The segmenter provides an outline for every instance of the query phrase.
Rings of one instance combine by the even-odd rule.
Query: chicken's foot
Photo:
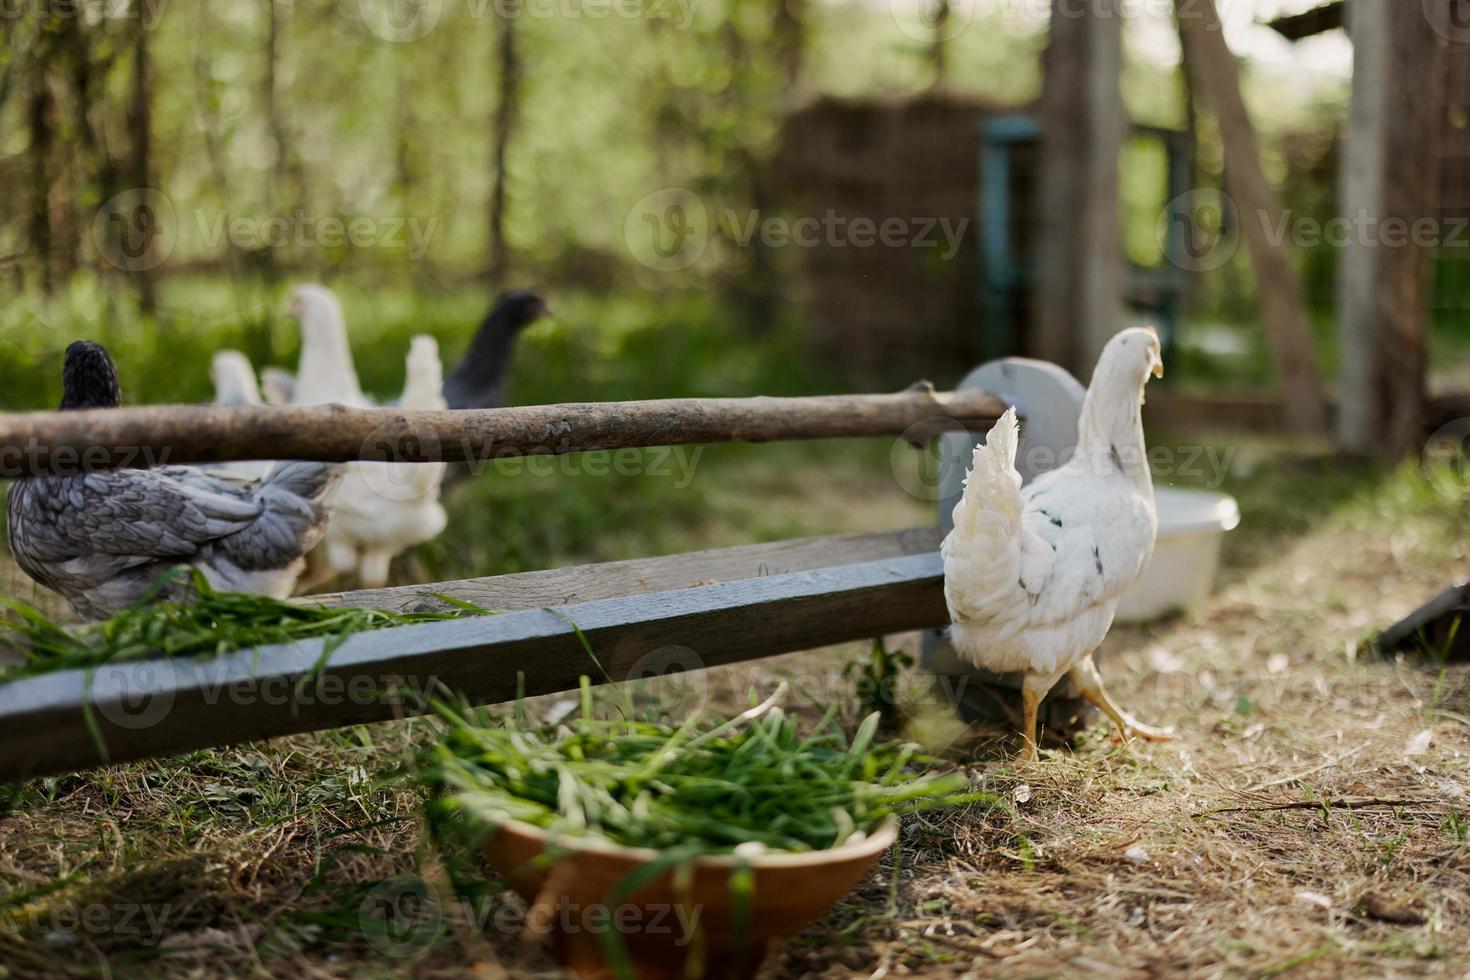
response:
[[[1176,737],[1172,729],[1154,727],[1141,722],[1120,708],[1107,693],[1097,669],[1090,655],[1070,671],[1070,676],[1084,698],[1096,706],[1107,715],[1118,729],[1118,734],[1124,739],[1136,736],[1152,741],[1172,740]]]

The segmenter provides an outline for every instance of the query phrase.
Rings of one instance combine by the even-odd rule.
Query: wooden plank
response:
[[[1007,407],[984,391],[936,392],[925,382],[898,393],[784,397],[721,398],[585,403],[434,412],[391,409],[350,409],[335,405],[305,407],[197,405],[0,414],[0,477],[151,464],[180,464],[262,459],[433,461],[485,463],[495,458],[672,445],[898,435],[923,442],[954,421],[969,427],[988,427]]]
[[[1239,215],[1239,227],[1254,271],[1262,316],[1289,428],[1300,435],[1324,434],[1327,430],[1326,389],[1314,359],[1310,327],[1299,277],[1286,246],[1272,243],[1268,230],[1283,224],[1281,203],[1263,168],[1256,133],[1241,94],[1238,66],[1227,44],[1214,0],[1176,0],[1177,22],[1185,55],[1192,60],[1190,77],[1216,117],[1223,146],[1227,190]]]
[[[518,673],[529,696],[573,689],[582,675],[599,676],[570,625],[575,622],[613,679],[641,676],[671,646],[682,648],[678,661],[685,669],[710,667],[890,633],[931,627],[947,622],[940,555],[928,553],[668,591],[360,634],[342,644],[318,673],[312,670],[322,650],[320,641],[259,648],[205,660],[157,660],[102,666],[89,681],[83,670],[22,679],[0,687],[0,779],[12,780],[286,734],[391,719],[415,712],[419,696],[442,686],[482,703],[507,701],[516,695]],[[95,723],[105,754],[89,728]],[[383,697],[396,689],[407,697]]]
[[[348,605],[401,611],[440,611],[451,607],[429,593],[447,594],[493,610],[511,611],[681,589],[696,585],[782,574],[937,551],[944,532],[936,526],[895,531],[787,540],[664,556],[584,565],[423,585],[305,596],[297,601],[333,606]]]

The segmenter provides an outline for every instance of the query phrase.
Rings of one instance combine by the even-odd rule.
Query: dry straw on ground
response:
[[[1116,692],[1138,715],[1178,727],[1179,740],[1162,745],[1111,745],[1104,727],[1028,768],[1015,765],[1007,732],[974,732],[938,745],[1012,803],[1012,810],[988,808],[910,822],[899,848],[854,895],[766,964],[766,977],[1030,976],[1466,976],[1470,955],[1470,667],[1358,654],[1358,641],[1468,570],[1460,505],[1424,493],[1411,477],[1332,482],[1321,473],[1284,467],[1255,485],[1220,594],[1194,617],[1110,636],[1104,668]],[[405,784],[377,780],[430,734],[426,721],[297,738],[34,783],[18,794],[0,824],[0,962],[9,976],[556,976],[546,952],[521,942],[516,899],[492,880],[475,902],[456,902],[445,889],[444,857],[429,846]],[[711,673],[712,702],[726,708],[784,676],[815,703],[847,696],[842,664],[862,651],[847,648]],[[383,930],[384,884],[423,879],[425,890]],[[954,729],[931,721],[914,729],[927,735]],[[911,710],[934,715],[934,705],[912,698]],[[134,912],[153,909],[157,934]]]

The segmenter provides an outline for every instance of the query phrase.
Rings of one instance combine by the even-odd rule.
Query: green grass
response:
[[[590,689],[584,677],[582,716],[559,724],[533,724],[521,713],[509,718],[439,702],[434,706],[448,728],[444,741],[425,755],[421,776],[435,797],[440,819],[462,819],[471,827],[488,830],[514,819],[542,827],[558,837],[589,838],[693,856],[725,854],[754,845],[758,851],[787,852],[829,849],[875,829],[891,817],[936,807],[995,800],[990,795],[965,792],[969,781],[963,773],[919,777],[908,768],[916,761],[917,745],[875,741],[880,716],[872,713],[850,738],[834,720],[835,709],[806,734],[777,705],[784,687],[766,701],[731,720],[715,723],[692,719],[680,726],[626,716],[606,720],[594,716]]]
[[[325,638],[321,663],[349,636],[358,632],[457,618],[465,614],[482,615],[489,611],[450,597],[440,597],[458,607],[455,611],[402,613],[353,607],[333,608],[286,602],[263,596],[214,590],[197,570],[181,567],[160,578],[138,602],[120,614],[98,623],[71,627],[59,625],[34,607],[16,599],[0,596],[0,606],[12,613],[12,622],[0,631],[0,648],[20,654],[21,662],[0,668],[0,682],[57,670],[93,668],[106,663],[162,657],[195,657],[217,655],[257,646]],[[187,582],[188,596],[152,601]]]
[[[520,404],[710,395],[792,394],[841,390],[838,380],[802,354],[799,332],[779,329],[757,335],[743,328],[712,294],[691,291],[669,295],[633,290],[607,297],[566,289],[547,294],[554,314],[524,334],[516,359],[511,395]],[[209,371],[213,353],[224,348],[242,349],[260,369],[271,364],[294,370],[299,351],[298,327],[283,311],[292,280],[275,286],[217,278],[172,277],[164,282],[158,316],[141,315],[130,293],[117,291],[104,280],[80,277],[52,301],[26,294],[0,309],[0,410],[51,409],[59,399],[61,357],[70,341],[91,338],[108,346],[117,362],[126,404],[187,403],[212,399]],[[402,388],[409,339],[424,332],[437,337],[447,367],[457,362],[492,301],[489,291],[341,277],[327,281],[342,301],[352,341],[355,364],[366,392],[381,398],[395,397]]]

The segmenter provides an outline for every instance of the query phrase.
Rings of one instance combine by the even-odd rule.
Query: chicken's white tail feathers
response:
[[[443,383],[443,370],[436,339],[427,335],[417,335],[412,339],[409,353],[406,360],[406,381],[400,406],[407,409],[442,410],[447,407],[442,393]]]
[[[983,514],[990,514],[1000,518],[1006,524],[1019,525],[1022,503],[1020,494],[1021,476],[1014,466],[1019,439],[1019,428],[1014,408],[1009,408],[987,434],[986,441],[975,448],[970,471],[965,481],[963,495],[953,515],[956,528],[969,533]]]
[[[985,443],[975,449],[970,473],[966,479],[963,494],[953,513],[954,527],[941,546],[945,569],[945,591],[953,622],[956,647],[963,653],[969,653],[965,638],[966,628],[983,625],[997,609],[1005,609],[1018,588],[1022,530],[1021,478],[1015,467],[1019,433],[1015,410],[1006,411],[988,433]]]
[[[226,405],[257,405],[261,403],[261,396],[253,366],[247,356],[237,350],[221,350],[215,354],[212,362],[211,373],[216,392],[216,403]]]

